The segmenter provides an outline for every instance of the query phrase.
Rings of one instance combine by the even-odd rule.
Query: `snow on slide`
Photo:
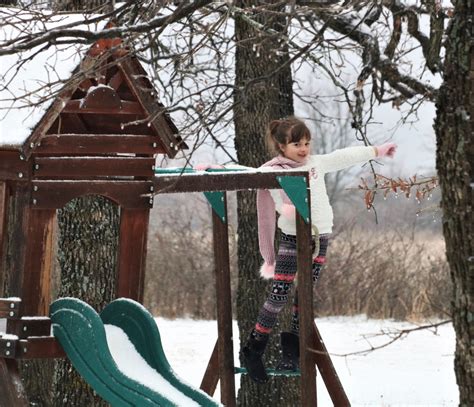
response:
[[[119,369],[128,377],[156,391],[166,395],[166,397],[177,405],[189,407],[200,406],[197,402],[186,396],[177,390],[154,369],[149,365],[137,351],[123,330],[113,325],[106,324],[104,326],[107,338],[107,342],[112,356]]]
[[[53,333],[60,343],[74,367],[101,397],[115,407],[129,406],[152,407],[156,406],[169,407],[190,407],[194,406],[215,407],[221,405],[205,393],[187,384],[176,375],[169,364],[163,350],[157,325],[149,312],[140,304],[128,299],[115,300],[106,307],[99,316],[95,310],[86,303],[76,298],[61,298],[53,303],[50,308]]]

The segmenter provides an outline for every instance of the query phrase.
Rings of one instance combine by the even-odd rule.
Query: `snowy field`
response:
[[[369,320],[362,316],[356,317],[335,317],[318,319],[317,324],[334,363],[339,376],[353,407],[363,406],[396,407],[421,406],[425,407],[458,406],[458,395],[453,368],[453,359],[455,343],[454,331],[451,325],[443,325],[435,332],[424,330],[411,333],[406,337],[384,348],[366,354],[346,355],[353,352],[362,351],[383,344],[391,339],[387,336],[370,337],[374,334],[415,327],[411,324],[384,320]],[[166,320],[158,317],[156,320],[161,333],[164,350],[172,367],[181,378],[198,388],[216,340],[217,326],[216,321],[199,321],[187,319]],[[330,407],[332,404],[322,381],[318,375],[318,407]],[[235,351],[235,360],[238,361],[238,338],[234,341]],[[0,320],[0,332],[5,330],[5,321]],[[236,384],[238,389],[240,379],[237,375]],[[238,332],[236,323],[234,323],[234,333]],[[218,388],[214,398],[219,399]]]
[[[418,406],[429,407],[458,405],[458,394],[453,367],[453,360],[455,345],[455,335],[451,325],[442,325],[435,334],[426,330],[412,333],[387,347],[363,355],[341,356],[332,356],[335,367],[353,407],[360,406],[399,407]],[[161,333],[164,350],[172,367],[181,377],[198,388],[202,378],[216,339],[217,326],[215,321],[197,321],[184,319],[168,320],[156,318]],[[403,329],[416,326],[411,324],[384,320],[369,320],[364,317],[336,317],[317,319],[317,325],[330,353],[335,354],[346,354],[370,348],[389,341],[387,336],[363,339],[369,335],[391,330]],[[318,375],[318,407],[333,406]],[[235,339],[235,357],[237,362],[238,343]],[[239,386],[239,376],[236,376],[236,386]],[[234,333],[238,332],[236,323],[234,323]]]

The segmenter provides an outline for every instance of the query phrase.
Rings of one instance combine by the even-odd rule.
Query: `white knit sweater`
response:
[[[374,147],[369,146],[367,147],[359,146],[340,149],[328,154],[310,156],[307,163],[297,169],[303,171],[309,171],[310,175],[311,205],[311,210],[312,224],[318,228],[320,234],[332,233],[333,224],[333,211],[329,201],[324,178],[325,174],[329,172],[338,171],[356,164],[366,162],[376,157],[376,153]],[[295,221],[282,216],[280,216],[278,222],[278,227],[286,234],[296,235],[296,230]],[[270,190],[276,209],[280,214],[283,201],[282,190]]]

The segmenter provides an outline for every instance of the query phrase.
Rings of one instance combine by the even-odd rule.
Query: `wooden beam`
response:
[[[22,161],[20,152],[16,151],[0,151],[0,180],[5,180],[24,181],[30,179],[31,173],[32,163],[23,159]]]
[[[92,86],[94,85],[91,79],[87,78],[82,81],[78,87],[80,89],[85,92]]]
[[[156,175],[153,180],[155,193],[158,194],[165,193],[188,192],[213,191],[229,191],[253,189],[282,189],[276,178],[281,175],[308,176],[308,172],[304,171],[289,171],[251,172],[241,171],[243,172],[213,172],[198,174],[200,173],[168,175]]]
[[[350,407],[350,402],[346,394],[335,369],[326,347],[317,327],[315,322],[313,320],[313,337],[312,350],[315,355],[316,364],[324,382],[332,401],[335,406]]]
[[[19,343],[17,353],[17,359],[32,359],[55,358],[63,358],[67,356],[63,349],[55,337],[47,336],[49,337],[30,337],[26,339],[19,340]]]
[[[122,72],[119,69],[110,79],[108,85],[117,91],[124,80]]]
[[[13,336],[5,335],[1,336],[0,337],[0,357],[5,358],[16,358],[17,356],[18,342],[19,341],[17,337]]]
[[[41,155],[45,154],[82,155],[105,154],[123,153],[146,154],[155,155],[153,154],[164,153],[164,149],[158,137],[149,135],[128,135],[106,134],[97,135],[95,134],[51,134],[42,138],[40,145],[36,148],[35,153]]]
[[[26,257],[24,267],[21,297],[23,302],[23,314],[30,316],[46,316],[49,312],[49,305],[51,301],[51,283],[53,235],[53,223],[55,216],[55,209],[43,209],[41,210],[34,210],[34,214],[30,214],[29,219],[27,240],[22,243],[26,246]]]
[[[29,404],[19,372],[18,363],[16,360],[0,358],[0,407],[29,407]]]
[[[219,381],[219,372],[218,349],[218,342],[217,340],[212,353],[207,367],[200,386],[200,389],[205,392],[211,397],[214,395],[217,385]]]
[[[316,383],[316,370],[314,353],[311,352],[310,347],[314,342],[314,336],[313,325],[314,321],[313,308],[313,297],[312,264],[311,241],[312,237],[311,224],[311,218],[308,224],[297,211],[296,218],[297,242],[297,265],[298,287],[298,303],[300,327],[299,337],[300,355],[300,364],[301,376],[300,380],[301,400],[301,406],[317,406]],[[309,207],[311,207],[309,193],[307,197]],[[308,178],[306,180],[308,184]]]
[[[75,133],[81,133],[85,134],[89,133],[89,130],[86,124],[81,115],[77,114],[71,114],[67,115],[67,121],[62,119],[66,117],[66,116],[60,116],[60,118],[63,122],[63,129],[66,127],[73,128]],[[37,144],[42,145],[43,143],[44,138],[41,138],[39,143]],[[66,128],[65,130],[61,130],[59,131],[60,133],[68,130]],[[37,150],[38,149],[35,149],[35,154]]]
[[[34,157],[34,178],[49,178],[60,177],[61,179],[82,178],[95,178],[103,176],[127,176],[152,177],[154,173],[155,158],[143,157]]]
[[[150,208],[153,204],[152,194],[153,186],[152,181],[120,181],[112,180],[94,181],[76,180],[46,181],[36,180],[32,186],[33,190],[31,200],[32,204],[35,209],[58,209],[63,207],[66,203],[75,198],[87,195],[97,195],[107,197],[119,205],[124,208]]]
[[[38,141],[43,135],[47,133],[57,118],[76,90],[76,86],[70,85],[61,90],[59,94],[36,126],[34,130],[22,147],[22,150],[25,157],[28,159]]]
[[[70,100],[66,105],[62,111],[62,113],[89,114],[102,114],[125,115],[146,115],[143,109],[139,103],[131,101],[121,101],[121,106],[117,107],[108,107],[107,105],[90,107],[83,106],[83,100]]]
[[[124,297],[130,298],[142,303],[143,301],[145,269],[146,263],[147,243],[149,216],[149,209],[130,209],[122,208],[120,218],[120,234],[117,285],[116,291],[117,298]]]
[[[17,319],[21,318],[22,314],[21,311],[21,300],[18,298],[0,298],[0,318]]]
[[[150,88],[150,84],[147,79],[138,78],[141,73],[138,67],[139,63],[131,58],[126,58],[117,65],[122,72],[125,80],[131,91],[144,109],[146,114],[150,119],[150,123],[162,140],[167,154],[172,158],[177,154],[180,149],[175,133],[177,133],[177,129],[169,123],[164,115],[166,110],[161,104],[157,102],[156,91],[152,88]]]
[[[7,233],[7,225],[8,203],[8,188],[6,182],[0,180],[0,297],[3,296],[5,274],[3,256],[4,250],[6,249]]]
[[[232,407],[236,405],[235,396],[235,380],[234,369],[233,346],[231,296],[229,254],[228,229],[227,221],[224,221],[212,210],[213,232],[214,262],[216,283],[217,313],[218,333],[218,368],[220,381],[221,399],[222,404],[228,407]],[[224,199],[225,219],[227,219],[227,208],[226,197],[224,193]]]
[[[39,318],[38,316],[30,317],[24,317],[24,316],[20,319],[7,319],[7,326],[6,333],[9,334],[19,336],[17,337],[21,339],[25,339],[29,336],[50,336],[51,330],[51,321],[49,317]]]
[[[22,293],[23,275],[26,262],[26,253],[27,245],[25,244],[29,239],[28,233],[29,229],[28,226],[30,219],[30,192],[31,185],[21,182],[10,184],[11,188],[11,204],[10,208],[11,220],[9,224],[13,227],[9,232],[9,253],[10,261],[6,264],[8,279],[9,295],[13,297],[21,297]]]

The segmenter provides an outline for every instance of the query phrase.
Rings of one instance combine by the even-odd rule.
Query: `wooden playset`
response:
[[[171,157],[186,146],[179,136],[176,128],[156,98],[156,93],[141,64],[134,56],[111,40],[96,43],[84,58],[100,58],[102,62],[94,74],[65,86],[48,108],[29,136],[19,143],[0,144],[0,319],[6,319],[6,333],[0,335],[0,406],[27,406],[28,402],[18,372],[18,362],[23,359],[70,357],[72,361],[85,362],[79,344],[76,349],[65,340],[58,340],[62,324],[60,304],[50,309],[51,299],[52,227],[56,211],[72,199],[86,195],[100,195],[108,198],[120,207],[120,234],[116,288],[116,296],[143,302],[143,289],[149,214],[157,193],[204,191],[212,207],[218,326],[216,345],[201,385],[202,390],[212,397],[219,380],[222,404],[235,407],[235,368],[233,354],[226,191],[255,189],[284,188],[297,208],[298,262],[300,318],[301,380],[302,406],[316,406],[316,364],[319,368],[335,406],[350,406],[314,322],[312,307],[311,247],[311,224],[309,208],[308,174],[304,172],[229,172],[189,173],[185,171],[154,170],[156,154],[164,154]],[[93,388],[114,405],[125,405],[130,383],[123,383],[103,389]],[[15,257],[7,273],[5,265],[7,233],[10,240],[8,255]],[[153,394],[149,405],[168,405]],[[122,394],[125,401],[110,398],[109,393]],[[51,324],[57,328],[58,337],[51,334]],[[9,287],[8,297],[2,292],[4,285]],[[79,360],[73,355],[73,348],[79,351]],[[127,401],[133,404],[135,394]],[[203,401],[198,405],[214,405]],[[108,374],[117,374],[111,367]],[[70,336],[79,333],[72,330]]]

